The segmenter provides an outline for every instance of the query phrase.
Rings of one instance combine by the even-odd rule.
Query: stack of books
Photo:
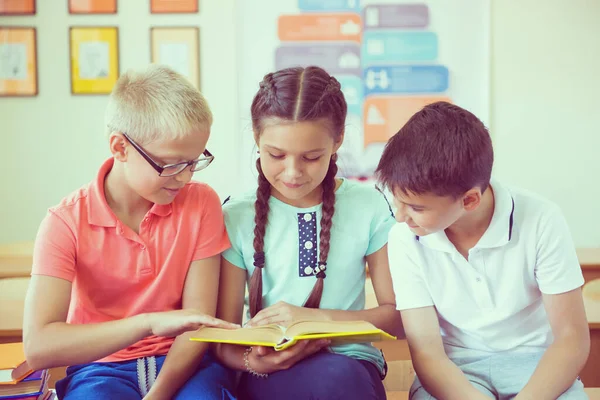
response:
[[[48,385],[50,374],[48,370],[33,371],[29,367],[25,359],[22,343],[12,343],[8,344],[0,344],[0,400],[51,400],[55,399],[54,391],[49,390]]]

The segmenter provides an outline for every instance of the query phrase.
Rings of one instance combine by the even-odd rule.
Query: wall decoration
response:
[[[67,0],[68,2],[69,14],[117,14],[117,0]]]
[[[0,96],[34,96],[38,94],[37,54],[36,29],[32,27],[0,27]]]
[[[151,30],[151,62],[154,63],[167,65],[190,80],[195,87],[199,89],[200,74],[199,57],[199,29],[196,27],[153,27]]]
[[[151,13],[198,13],[199,7],[199,0],[150,0],[150,7]]]
[[[119,75],[119,61],[118,28],[114,27],[70,27],[70,34],[71,94],[109,94],[117,80]]]
[[[0,15],[34,15],[36,12],[36,0],[0,0]]]

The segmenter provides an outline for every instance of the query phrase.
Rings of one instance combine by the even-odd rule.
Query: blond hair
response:
[[[200,130],[208,130],[212,124],[213,117],[207,102],[201,93],[184,77],[168,67],[160,65],[153,64],[142,70],[129,70],[119,78],[111,94],[105,115],[105,122],[109,135],[113,132],[124,132],[137,141],[144,144],[160,139],[175,139],[180,138]]]

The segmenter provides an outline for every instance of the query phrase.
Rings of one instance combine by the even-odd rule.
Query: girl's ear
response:
[[[343,143],[345,133],[344,129],[335,141],[333,149],[333,153],[337,153],[337,152]]]

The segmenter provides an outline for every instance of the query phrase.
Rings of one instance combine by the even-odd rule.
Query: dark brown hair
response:
[[[290,68],[267,74],[263,79],[252,103],[251,110],[253,129],[256,135],[260,135],[268,119],[297,122],[322,120],[329,127],[334,139],[339,139],[343,133],[347,111],[347,106],[339,82],[320,67],[311,66],[304,68]],[[271,186],[263,173],[259,158],[255,163],[259,174],[255,206],[254,253],[254,263],[255,269],[250,280],[249,291],[249,304],[251,317],[262,309],[262,270],[265,266],[264,241],[269,212],[269,199],[271,195]],[[317,281],[303,306],[318,309],[322,295],[326,264],[330,246],[330,233],[334,211],[337,166],[335,153],[331,158],[328,171],[322,183],[322,216],[320,224],[319,264],[315,270]]]
[[[411,117],[407,123],[388,141],[376,171],[379,181],[394,193],[397,189],[405,193],[422,194],[429,193],[441,196],[459,197],[472,188],[479,187],[483,193],[489,185],[493,162],[493,150],[490,136],[484,124],[472,113],[458,106],[445,102],[437,102],[426,106]]]

